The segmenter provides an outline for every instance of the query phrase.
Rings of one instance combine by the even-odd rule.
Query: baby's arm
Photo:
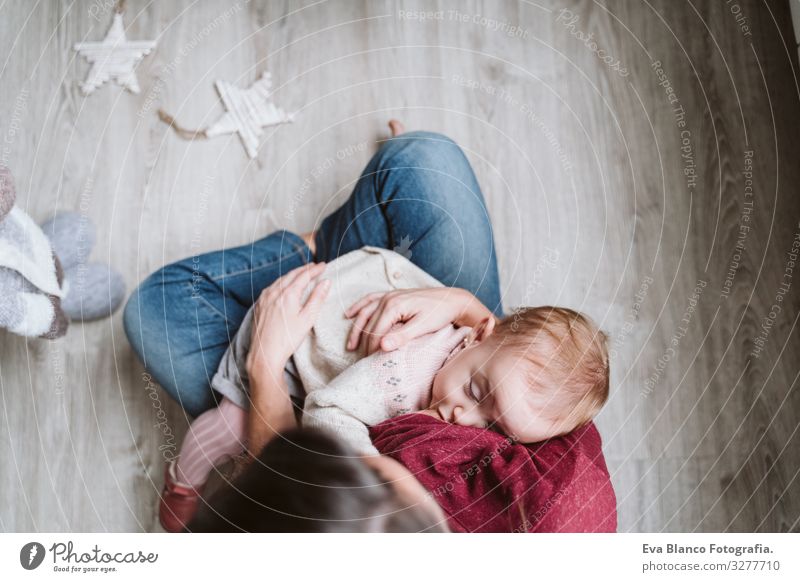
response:
[[[336,438],[340,438],[352,446],[359,455],[369,456],[380,454],[372,444],[369,434],[367,425],[347,411],[334,404],[324,401],[327,399],[318,397],[325,389],[315,391],[307,397],[303,417],[303,426],[316,428],[327,432]]]
[[[306,398],[302,420],[303,426],[323,429],[343,439],[356,449],[359,454],[368,455],[379,454],[372,445],[367,427],[385,420],[386,410],[384,393],[375,385],[374,364],[377,354],[362,359],[344,370],[326,386],[311,391]]]
[[[364,454],[377,454],[369,437],[368,427],[398,415],[419,410],[428,406],[433,378],[448,356],[469,332],[470,328],[454,329],[451,325],[438,331],[413,340],[398,350],[391,352],[377,352],[360,360],[345,370],[326,386],[313,391],[307,396],[303,421],[304,425],[325,429],[343,437]]]

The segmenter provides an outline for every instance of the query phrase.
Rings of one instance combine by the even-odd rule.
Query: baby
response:
[[[374,353],[350,366],[323,389],[311,392],[304,403],[303,424],[332,432],[349,443],[360,455],[379,454],[370,441],[367,427],[396,416],[413,412],[428,414],[449,423],[498,431],[522,443],[535,443],[568,433],[590,421],[606,401],[609,387],[605,337],[588,318],[570,309],[550,307],[522,309],[498,321],[492,316],[474,328],[450,326],[412,341],[396,351]]]
[[[432,390],[432,408],[446,421],[462,425],[492,428],[523,443],[535,443],[568,433],[592,420],[607,400],[609,389],[609,366],[605,335],[585,316],[567,308],[551,307],[522,308],[495,324],[492,319],[481,325],[466,344],[473,348],[461,350],[434,378]]]
[[[345,348],[353,323],[343,311],[367,293],[443,285],[399,254],[385,249],[366,247],[339,257],[326,266],[325,277],[333,283],[315,325],[287,365],[286,378],[294,400],[304,397],[301,424],[335,433],[360,455],[378,455],[369,438],[368,427],[404,413],[425,413],[450,423],[499,431],[522,443],[534,443],[567,433],[591,420],[606,401],[609,388],[609,370],[605,336],[587,317],[566,308],[542,307],[519,310],[500,320],[490,315],[473,328],[449,325],[390,352],[378,351],[369,356]],[[161,523],[169,531],[179,531],[192,516],[209,473],[220,460],[243,452],[250,390],[244,362],[250,349],[252,309],[227,351],[211,384],[224,397],[218,407],[198,417],[189,429],[177,463],[168,464],[160,511]]]

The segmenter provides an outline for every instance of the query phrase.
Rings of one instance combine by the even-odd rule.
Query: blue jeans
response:
[[[397,250],[445,285],[468,289],[496,314],[502,315],[499,281],[491,224],[476,177],[461,149],[449,138],[431,132],[410,132],[388,140],[373,157],[359,179],[350,198],[317,228],[315,256],[299,235],[283,230],[247,245],[191,257],[164,267],[149,276],[132,294],[124,310],[124,326],[129,341],[150,374],[189,414],[196,416],[217,405],[217,397],[209,385],[223,355],[246,314],[263,289],[285,273],[312,260],[327,261],[367,245]]]

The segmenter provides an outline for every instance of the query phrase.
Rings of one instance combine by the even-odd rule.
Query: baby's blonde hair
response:
[[[492,337],[502,345],[512,349],[529,363],[528,375],[532,385],[550,384],[556,394],[545,394],[547,398],[567,398],[564,403],[568,413],[552,419],[559,424],[558,434],[565,434],[590,422],[606,402],[609,394],[609,366],[607,344],[607,336],[586,316],[568,308],[541,306],[533,308],[521,308],[501,320],[495,329]],[[543,377],[550,382],[542,382]]]

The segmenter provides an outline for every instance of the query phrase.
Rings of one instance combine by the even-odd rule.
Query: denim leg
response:
[[[248,310],[258,297],[261,291],[282,275],[310,261],[310,251],[300,237],[287,231],[279,231],[251,244],[188,258],[161,268],[146,279],[132,294],[125,307],[123,322],[129,341],[145,367],[160,385],[191,415],[196,416],[216,405],[217,401],[210,384],[224,353]]]
[[[387,141],[371,160],[358,181],[351,196],[340,208],[323,220],[315,239],[317,247],[316,259],[330,261],[341,255],[366,245],[392,249],[405,255],[414,263],[445,285],[467,289],[498,315],[502,314],[501,296],[491,223],[480,188],[473,171],[462,150],[450,139],[440,134],[419,131],[403,134]]]

